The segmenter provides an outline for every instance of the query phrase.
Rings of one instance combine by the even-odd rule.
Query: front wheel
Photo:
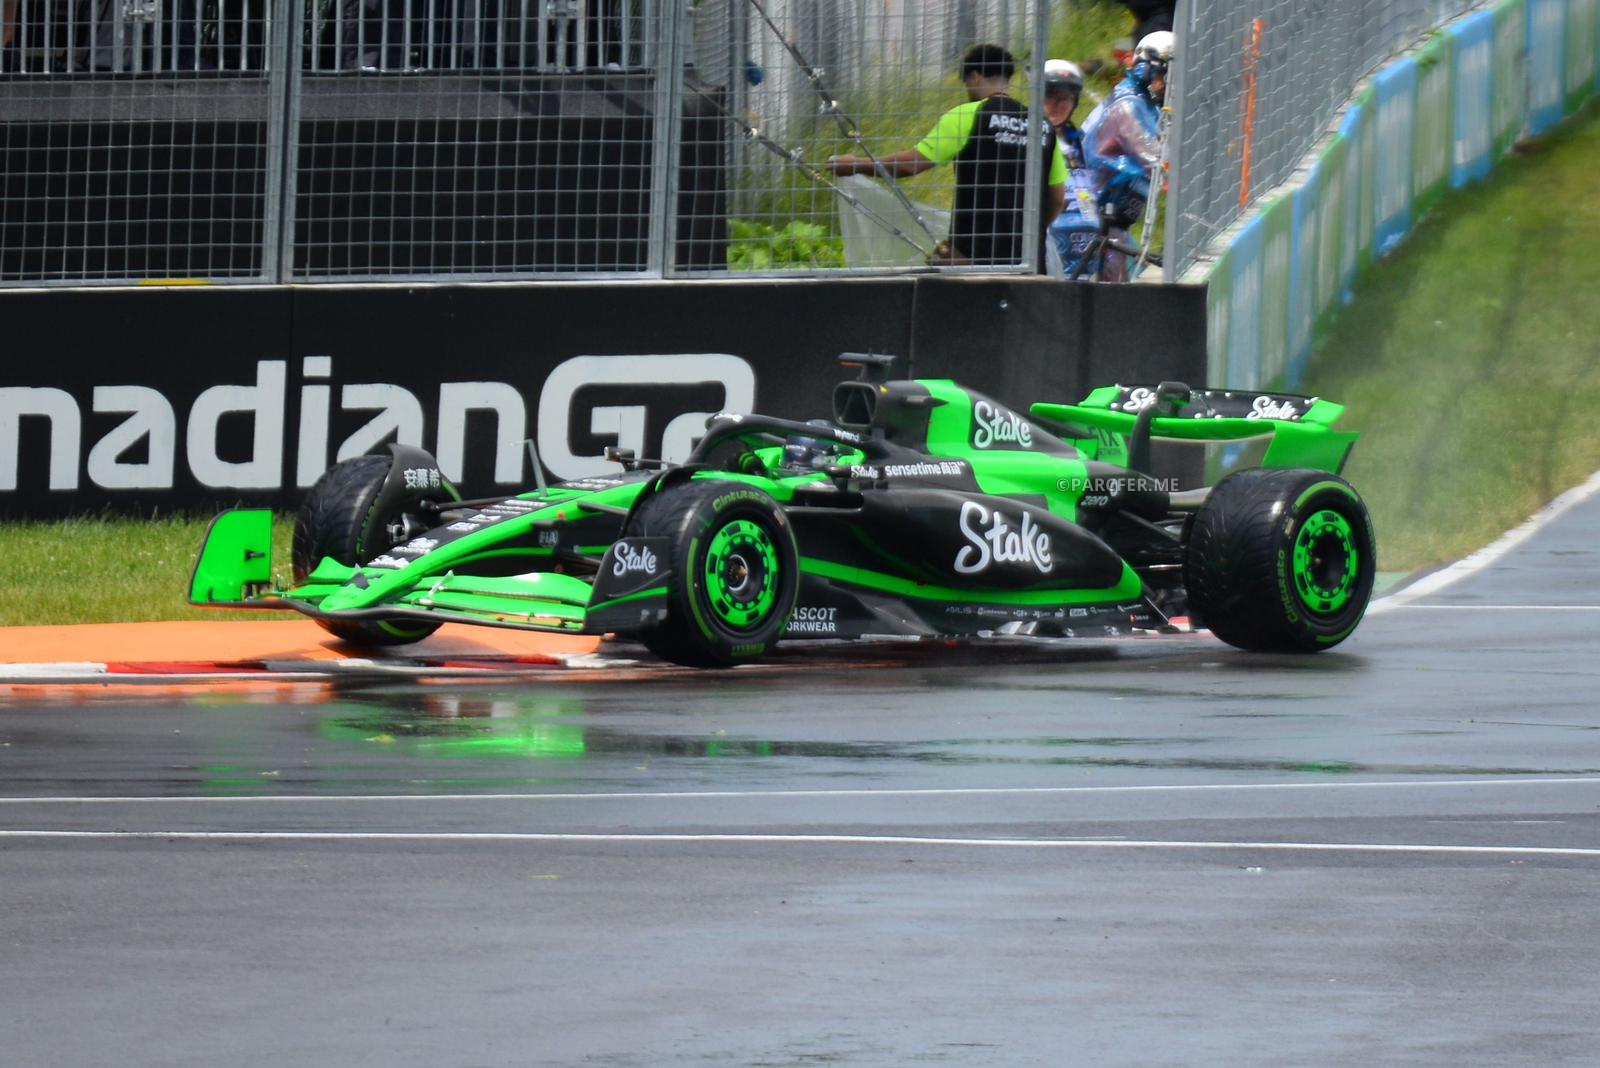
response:
[[[364,564],[431,525],[419,514],[406,511],[406,500],[380,505],[380,496],[393,462],[390,456],[366,455],[342,461],[326,472],[309,491],[298,511],[293,537],[291,558],[295,582],[302,582],[325,556],[350,567]],[[387,646],[407,644],[422,640],[436,631],[441,624],[409,621],[333,620],[317,619],[319,625],[342,640],[361,646]]]
[[[798,552],[791,524],[771,496],[742,482],[704,479],[669,488],[641,502],[629,524],[629,533],[639,536],[662,536],[670,538],[667,618],[638,635],[645,646],[658,656],[688,666],[723,667],[761,657],[776,642],[793,609],[798,589]]]
[[[1375,577],[1375,541],[1367,509],[1355,490],[1340,477],[1319,471],[1254,469],[1233,474],[1215,486],[1193,521],[1186,553],[1185,578],[1192,610],[1202,624],[1227,643],[1251,651],[1319,651],[1347,638],[1364,615]]]

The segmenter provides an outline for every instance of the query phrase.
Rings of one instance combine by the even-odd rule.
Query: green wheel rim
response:
[[[737,519],[720,526],[711,539],[706,554],[703,571],[709,607],[719,622],[732,630],[748,630],[757,627],[771,615],[778,599],[779,565],[777,549],[768,533],[761,525],[749,520]]]
[[[385,620],[381,620],[376,624],[380,630],[396,638],[416,640],[429,635],[436,627],[430,624],[414,624],[408,625]]]
[[[1293,580],[1300,600],[1310,611],[1320,614],[1336,613],[1347,607],[1354,595],[1362,562],[1355,542],[1353,528],[1345,516],[1329,508],[1314,513],[1305,521],[1295,539],[1293,553]]]

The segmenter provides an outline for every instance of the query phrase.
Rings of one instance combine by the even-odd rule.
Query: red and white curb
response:
[[[130,685],[172,683],[289,682],[325,682],[343,679],[489,679],[558,674],[633,673],[659,674],[699,672],[656,660],[637,646],[622,645],[594,652],[523,655],[313,659],[255,659],[231,661],[150,660],[115,662],[0,663],[0,686],[77,685]],[[731,668],[738,673],[779,672],[805,667],[921,662],[954,644],[975,648],[988,645],[1009,655],[1034,653],[1043,657],[1061,649],[1103,644],[1188,642],[1209,637],[1206,632],[1186,629],[1170,634],[1143,633],[1069,638],[1016,638],[998,635],[962,641],[940,639],[870,638],[847,642],[800,640],[784,642],[776,656]]]

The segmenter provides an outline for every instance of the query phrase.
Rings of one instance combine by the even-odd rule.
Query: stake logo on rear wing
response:
[[[1299,395],[1246,391],[1196,390],[1191,392],[1190,400],[1170,414],[1176,418],[1214,419],[1219,418],[1269,419],[1299,422],[1319,404],[1319,398]],[[1116,386],[1117,396],[1107,407],[1114,411],[1138,413],[1156,402],[1156,389],[1148,386]],[[1100,390],[1083,404],[1092,407],[1091,402]]]
[[[1148,438],[1200,442],[1236,441],[1260,437],[1272,438],[1261,466],[1279,468],[1310,468],[1339,473],[1359,435],[1331,429],[1344,412],[1344,406],[1316,397],[1258,391],[1190,390],[1174,382],[1161,387],[1112,385],[1096,389],[1078,405],[1037,403],[1029,409],[1033,415],[1058,423],[1131,437],[1142,417],[1148,421]],[[1164,410],[1155,406],[1162,389]]]

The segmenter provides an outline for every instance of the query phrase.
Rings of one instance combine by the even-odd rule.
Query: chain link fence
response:
[[[1166,239],[1168,278],[1176,278],[1241,215],[1253,194],[1264,192],[1287,180],[1305,154],[1325,132],[1337,111],[1351,98],[1356,85],[1389,58],[1415,44],[1427,31],[1478,5],[1475,0],[1180,0],[1175,27],[1178,39],[1174,91],[1176,101]]]
[[[955,64],[972,43],[991,41],[1042,64],[1049,0],[557,0],[8,0],[0,88],[0,285],[122,283],[144,281],[283,282],[669,276],[734,270],[795,271],[921,263],[943,233],[952,189],[948,166],[901,184],[833,175],[826,160],[839,152],[875,156],[915,145],[944,111],[964,99]],[[1028,105],[1028,81],[1020,70],[1015,96]]]
[[[831,174],[829,156],[883,157],[919,144],[940,114],[964,100],[955,64],[976,41],[1007,46],[1024,64],[1013,95],[1037,108],[1027,70],[1044,60],[1053,20],[1097,5],[1081,0],[831,0],[7,0],[0,80],[0,286],[193,279],[223,282],[646,276],[737,270],[770,272],[920,266],[947,231],[955,184],[949,166],[896,182]],[[1474,0],[1181,0],[1165,227],[1168,277],[1178,278],[1260,193],[1286,180],[1363,76]]]
[[[706,124],[658,122],[678,101],[655,72],[665,65],[662,0],[18,0],[0,77],[0,285],[119,283],[134,281],[283,282],[366,279],[449,279],[641,273],[658,261],[671,214],[656,202],[665,188],[651,164],[658,140],[676,152]]]

